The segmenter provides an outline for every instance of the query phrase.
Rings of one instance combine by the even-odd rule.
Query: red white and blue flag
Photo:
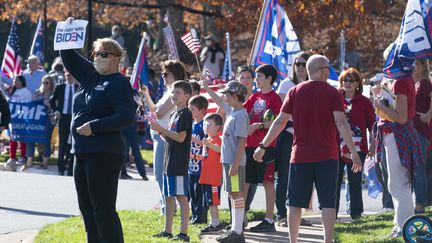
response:
[[[1,68],[2,76],[4,75],[8,77],[8,78],[12,78],[16,76],[21,73],[21,61],[20,50],[18,41],[17,30],[16,24],[14,20],[12,20],[12,24],[5,50],[4,57]]]
[[[40,63],[41,64],[43,69],[44,59],[44,54],[43,37],[43,33],[42,20],[40,16],[39,18],[35,33],[33,40],[32,45],[30,49],[30,54],[33,55],[37,56],[39,59]]]
[[[431,30],[432,26],[432,15],[431,11],[432,5],[430,1],[422,0],[408,0],[404,16],[401,25],[399,35],[392,45],[391,50],[383,70],[384,75],[388,78],[396,78],[413,72],[415,59],[432,59],[432,34]]]
[[[139,84],[141,81],[141,83],[149,88],[149,91],[152,90],[151,83],[149,77],[148,64],[144,47],[145,41],[145,40],[144,36],[141,40],[141,42],[137,57],[135,62],[134,67],[130,81],[131,85],[134,89],[138,89],[139,88]]]
[[[181,39],[192,53],[194,54],[198,53],[201,49],[201,47],[200,42],[197,36],[196,30],[192,28],[191,30],[184,34],[181,38]]]
[[[271,64],[275,66],[278,72],[278,78],[275,86],[279,85],[279,81],[289,77],[292,67],[295,55],[300,52],[300,47],[297,36],[289,19],[286,13],[277,0],[264,0],[260,21],[256,35],[255,40],[250,58],[252,66],[257,67],[263,64]]]

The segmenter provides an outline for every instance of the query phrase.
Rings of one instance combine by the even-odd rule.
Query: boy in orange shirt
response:
[[[221,139],[218,134],[223,126],[223,119],[218,113],[213,113],[205,116],[204,131],[207,136],[203,141],[203,156],[201,172],[199,183],[203,185],[203,199],[204,205],[210,208],[211,223],[202,230],[201,233],[220,231],[222,227],[219,220],[218,207],[220,204],[220,194],[222,179],[222,165],[220,160],[221,150]]]

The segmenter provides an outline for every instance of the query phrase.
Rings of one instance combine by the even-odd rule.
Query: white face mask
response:
[[[94,63],[93,63],[95,68],[98,73],[102,75],[107,74],[107,73],[110,69],[111,63],[109,58],[103,58],[99,56],[94,59]]]
[[[205,43],[206,46],[211,46],[212,42],[208,40],[206,40]]]

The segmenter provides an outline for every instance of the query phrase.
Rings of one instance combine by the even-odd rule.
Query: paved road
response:
[[[79,215],[79,213],[73,179],[72,177],[60,176],[56,176],[56,169],[53,165],[49,170],[45,170],[32,168],[23,173],[0,171],[0,243],[3,235],[14,232],[29,230],[36,230],[47,224],[59,221],[71,216]],[[149,176],[150,181],[146,182],[138,179],[132,180],[120,180],[117,207],[119,209],[131,209],[144,210],[154,208],[158,202],[158,188],[153,176]],[[376,212],[380,210],[381,206],[380,198],[374,200],[368,196],[366,191],[363,191],[365,203],[365,212]],[[251,208],[265,209],[264,189],[260,186],[257,191],[256,197]],[[227,208],[226,194],[222,194],[222,208]],[[314,198],[314,211],[318,212],[317,207],[316,195]],[[344,202],[341,205],[341,211],[345,211]],[[137,174],[130,172],[134,177],[138,178]],[[147,168],[150,174],[151,169]]]

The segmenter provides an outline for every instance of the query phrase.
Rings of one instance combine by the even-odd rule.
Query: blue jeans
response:
[[[129,126],[122,131],[125,138],[126,146],[126,154],[125,158],[128,158],[129,152],[129,148],[131,148],[133,157],[139,173],[142,176],[146,175],[145,167],[144,165],[145,163],[140,152],[140,148],[138,144],[137,129],[137,125],[135,124]]]
[[[51,138],[54,127],[53,125],[48,125],[47,130],[47,141],[41,144],[45,145],[44,146],[43,157],[48,158],[51,156]],[[35,148],[36,143],[27,143],[26,156],[29,157],[34,158]]]
[[[163,193],[163,168],[164,160],[165,146],[165,142],[159,134],[153,134],[152,132],[151,136],[153,141],[153,162],[154,160],[153,166],[155,178],[159,186],[161,199],[161,207],[165,206],[164,205],[163,196],[162,191]]]
[[[416,198],[416,202],[417,204],[426,205],[428,201],[428,182],[426,174],[426,163],[422,163],[417,165],[413,172],[413,187],[415,194]],[[422,152],[425,159],[427,155],[426,151],[429,144],[429,143],[427,139],[419,133],[418,132],[418,136],[420,141]]]
[[[293,135],[287,131],[283,130],[277,139],[277,144],[275,152],[275,169],[277,172],[277,176],[275,181],[276,191],[276,208],[277,210],[276,215],[278,219],[285,218],[287,217],[287,210],[286,206],[288,181],[289,168],[293,139]]]

